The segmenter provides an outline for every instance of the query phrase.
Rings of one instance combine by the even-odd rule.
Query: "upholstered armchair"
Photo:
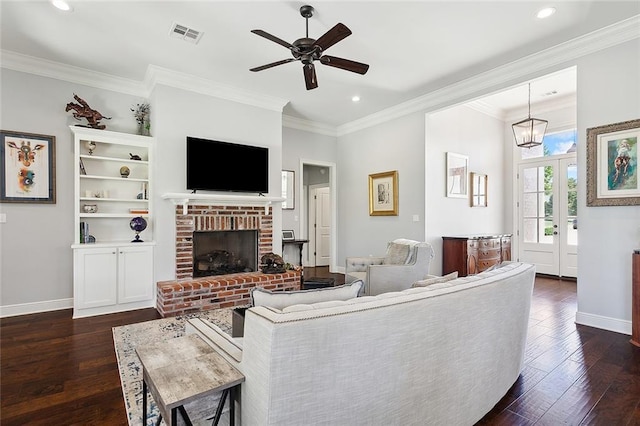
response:
[[[347,282],[360,279],[364,282],[363,295],[376,295],[392,291],[400,291],[411,287],[413,282],[423,279],[428,275],[430,263],[434,256],[433,247],[428,243],[405,239],[396,239],[388,244],[385,256],[347,257],[345,270]]]

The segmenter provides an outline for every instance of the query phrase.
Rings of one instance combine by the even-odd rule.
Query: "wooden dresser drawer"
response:
[[[465,236],[443,236],[443,275],[447,274],[454,271],[458,272],[459,276],[465,276],[479,273],[504,260],[510,260],[510,256],[511,234],[488,235],[476,234]]]

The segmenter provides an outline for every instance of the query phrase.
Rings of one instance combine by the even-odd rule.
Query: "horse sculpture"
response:
[[[67,112],[73,109],[73,117],[78,120],[85,118],[88,123],[88,127],[103,130],[107,127],[99,122],[103,119],[108,120],[112,117],[105,117],[99,112],[91,108],[88,103],[75,94],[74,93],[74,98],[78,103],[78,104],[71,102],[66,105],[65,111]]]

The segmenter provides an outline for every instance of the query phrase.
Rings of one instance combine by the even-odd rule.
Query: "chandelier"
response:
[[[531,97],[530,82],[528,85],[529,92],[528,103],[528,118],[513,124],[512,127],[516,145],[523,148],[531,148],[542,144],[548,122],[547,120],[537,119],[531,117]]]

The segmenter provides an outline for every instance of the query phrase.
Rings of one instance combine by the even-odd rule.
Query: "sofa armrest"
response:
[[[376,257],[371,256],[367,257],[346,257],[346,272],[366,272],[369,265],[380,265],[383,263],[384,257]]]
[[[223,331],[216,325],[208,321],[198,318],[194,318],[187,321],[185,328],[186,334],[196,334],[214,349],[236,368],[242,359],[242,338],[233,338]]]

